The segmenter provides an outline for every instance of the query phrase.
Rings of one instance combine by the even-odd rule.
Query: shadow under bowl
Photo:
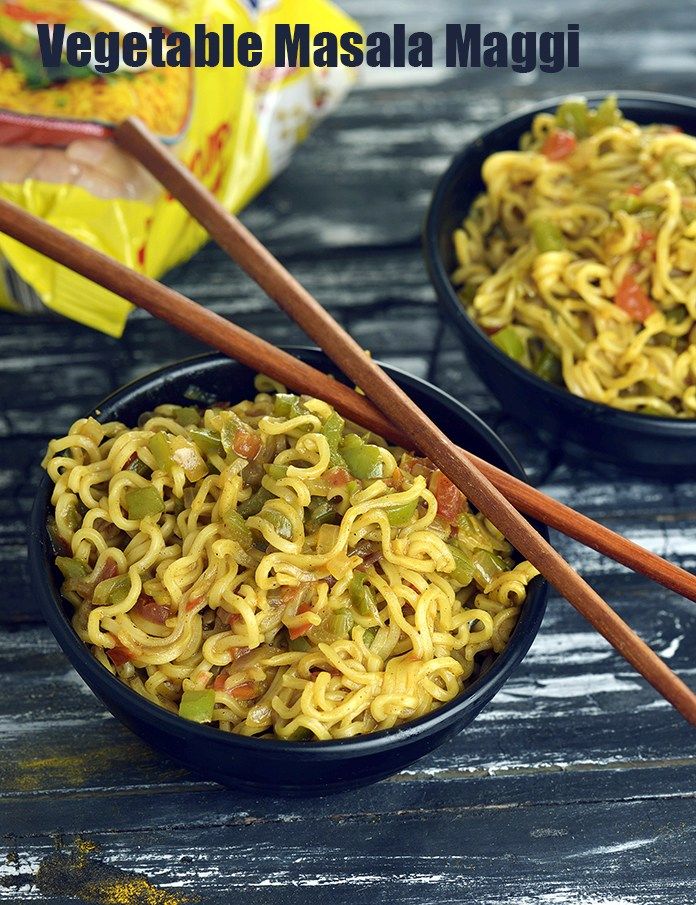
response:
[[[29,565],[33,589],[47,622],[69,661],[94,693],[115,716],[150,745],[196,772],[225,785],[276,794],[320,794],[363,785],[390,775],[428,753],[468,725],[497,692],[525,656],[540,627],[546,603],[547,583],[538,576],[529,586],[528,598],[508,645],[485,674],[479,677],[465,692],[430,715],[396,728],[353,739],[322,742],[289,742],[244,737],[185,720],[138,695],[103,667],[74,632],[70,620],[72,607],[60,595],[61,580],[46,530],[52,483],[46,474],[40,482],[28,529]],[[227,358],[212,353],[174,364],[133,382],[107,398],[91,414],[101,422],[117,420],[133,426],[141,414],[163,403],[192,404],[186,394],[193,386],[212,400],[237,402],[254,396],[253,371]],[[391,367],[384,367],[398,383],[457,443],[521,479],[524,471],[511,453],[492,431],[468,409],[433,386]],[[318,369],[331,373],[332,367],[326,356],[315,350],[291,348],[290,352]],[[546,527],[530,522],[547,538]]]
[[[627,412],[582,398],[537,376],[501,351],[467,313],[449,277],[457,267],[452,237],[454,230],[462,225],[475,198],[485,190],[480,171],[485,160],[496,152],[518,149],[520,139],[539,112],[553,112],[564,98],[555,98],[528,108],[501,121],[467,144],[454,159],[436,186],[424,228],[424,250],[428,271],[447,318],[457,328],[470,364],[506,410],[530,426],[546,444],[583,460],[609,462],[640,474],[673,478],[696,474],[696,419],[665,418]],[[663,123],[677,126],[696,136],[696,100],[646,92],[620,91],[585,93],[592,106],[614,92],[624,116],[640,124]]]

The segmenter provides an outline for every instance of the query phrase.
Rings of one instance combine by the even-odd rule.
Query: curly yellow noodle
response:
[[[346,739],[393,726],[426,714],[456,697],[479,672],[484,659],[504,650],[536,571],[527,563],[515,563],[510,545],[488,521],[460,500],[458,520],[448,522],[438,511],[439,472],[372,436],[351,440],[371,457],[371,478],[353,478],[324,425],[337,416],[326,402],[301,396],[290,416],[277,415],[277,385],[266,382],[254,400],[203,411],[164,404],[142,418],[137,428],[80,419],[65,437],[51,442],[44,464],[53,481],[54,534],[63,551],[56,561],[66,576],[62,592],[74,608],[74,629],[102,664],[138,693],[170,711],[186,713],[187,693],[198,690],[210,695],[209,720],[225,732],[291,739]],[[252,440],[253,459],[240,457],[230,445],[229,428]],[[471,564],[471,576],[453,578],[460,561]],[[162,460],[162,446],[184,452],[178,459]],[[328,516],[328,525],[313,521],[314,510]],[[475,572],[480,557],[492,574]],[[346,425],[340,444],[356,429]]]
[[[518,150],[497,153],[486,159],[481,172],[487,191],[473,202],[467,221],[452,234],[457,263],[451,278],[471,316],[490,334],[511,327],[523,345],[514,355],[526,367],[536,369],[545,354],[558,360],[558,379],[575,395],[630,411],[679,418],[695,417],[694,345],[696,341],[696,138],[665,125],[638,126],[618,113],[599,119],[575,100],[570,123],[577,133],[569,152],[555,156],[547,144],[560,129],[569,130],[567,103],[556,114],[538,114]],[[622,296],[636,282],[648,303],[636,309]],[[539,227],[555,237],[551,244],[535,238]]]

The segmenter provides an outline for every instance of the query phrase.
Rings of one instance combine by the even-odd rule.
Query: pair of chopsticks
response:
[[[177,292],[122,265],[6,201],[0,200],[0,230],[8,235],[246,365],[267,374],[295,390],[324,398],[351,420],[409,449],[415,446],[435,463],[508,539],[665,699],[696,726],[696,695],[530,525],[518,509],[696,601],[696,577],[454,445],[271,254],[235,217],[227,213],[212,195],[178,162],[138,120],[128,120],[114,131],[115,142],[135,157],[190,212],[239,266],[324,350],[339,368],[367,394],[367,398],[247,332]]]

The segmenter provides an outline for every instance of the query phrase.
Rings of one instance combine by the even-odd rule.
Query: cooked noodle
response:
[[[237,734],[297,740],[346,738],[396,726],[452,700],[505,647],[536,570],[527,562],[515,563],[510,545],[482,515],[471,512],[462,494],[431,465],[347,424],[322,400],[287,395],[263,378],[255,400],[203,409],[163,405],[141,417],[138,428],[81,418],[64,438],[51,441],[44,465],[53,481],[51,533],[65,580],[61,591],[74,608],[73,627],[101,664],[140,694],[167,709]]]
[[[468,312],[502,350],[541,376],[562,384],[576,395],[625,410],[669,417],[696,417],[696,139],[669,125],[640,126],[622,117],[610,97],[593,112],[581,101],[566,101],[555,114],[537,114],[518,151],[496,153],[486,160],[482,172],[487,191],[477,198],[465,223],[453,236],[458,266],[452,279]]]

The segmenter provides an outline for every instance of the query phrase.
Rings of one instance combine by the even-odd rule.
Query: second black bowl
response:
[[[502,352],[467,314],[450,280],[456,266],[452,235],[465,219],[474,200],[484,189],[481,174],[482,165],[490,155],[503,150],[514,150],[538,113],[554,111],[564,98],[555,98],[524,110],[499,122],[470,143],[454,159],[436,187],[425,224],[424,245],[427,266],[438,296],[448,318],[458,330],[471,364],[505,409],[531,426],[549,446],[560,447],[574,456],[609,462],[652,476],[675,477],[696,474],[696,420],[657,417],[627,412],[579,397],[542,379]],[[610,93],[616,93],[619,105],[626,117],[640,124],[661,123],[672,124],[696,135],[696,102],[685,98],[642,92],[592,92],[585,95],[593,105]]]
[[[528,650],[540,626],[546,603],[547,585],[540,577],[533,579],[517,625],[505,650],[497,657],[490,669],[454,700],[425,717],[396,728],[349,740],[295,743],[243,737],[183,719],[138,695],[101,665],[75,633],[70,622],[71,606],[60,596],[61,576],[56,568],[46,529],[52,483],[46,474],[39,485],[29,529],[29,565],[33,588],[47,623],[75,669],[108,709],[145,741],[190,768],[224,784],[273,793],[316,794],[362,785],[393,773],[437,747],[470,723],[502,686]],[[92,414],[100,421],[116,420],[135,425],[140,414],[164,402],[188,404],[186,393],[192,386],[216,400],[235,401],[253,397],[253,371],[220,355],[206,355],[164,368],[121,389],[104,401]],[[457,443],[521,479],[525,474],[508,449],[480,419],[453,399],[427,383],[386,366],[396,381]],[[291,349],[292,353],[325,372],[331,372],[331,364],[321,352]],[[547,529],[532,523],[548,540]]]

